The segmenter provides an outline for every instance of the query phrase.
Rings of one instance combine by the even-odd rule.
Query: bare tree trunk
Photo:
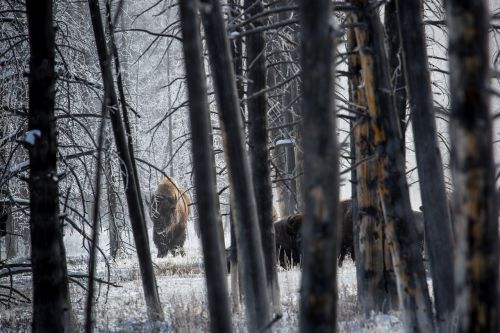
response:
[[[295,131],[295,144],[293,153],[294,161],[287,160],[294,164],[295,188],[296,203],[297,211],[304,212],[305,197],[304,170],[304,144],[303,140],[304,134],[304,129],[300,124]],[[304,115],[302,109],[299,109],[297,115],[292,117],[293,121],[301,122],[302,124]]]
[[[7,233],[5,241],[6,243],[6,259],[10,259],[14,258],[17,254],[17,249],[18,239],[16,227],[14,219],[12,218],[12,214],[9,214],[9,217],[6,224],[7,228]]]
[[[55,57],[55,33],[53,17],[53,2],[49,0],[27,0],[26,5],[30,46],[29,107],[28,133],[26,134],[25,143],[29,151],[30,163],[30,174],[29,179],[31,223],[33,289],[33,332],[72,332],[72,325],[66,261],[59,217],[56,124],[54,113],[56,76],[54,71]]]
[[[88,273],[87,296],[85,310],[86,314],[85,327],[85,333],[92,333],[95,323],[93,311],[94,307],[95,280],[97,256],[97,253],[96,253],[99,241],[99,234],[100,228],[99,224],[100,216],[101,194],[102,189],[101,185],[102,153],[105,138],[106,120],[108,113],[107,106],[103,103],[102,107],[101,120],[98,131],[96,140],[97,144],[97,154],[95,182],[95,193],[94,204],[92,208],[92,233],[90,241],[90,246],[88,264]],[[109,100],[109,91],[105,89],[103,99],[104,101]]]
[[[114,85],[111,65],[112,59],[107,50],[106,41],[98,0],[88,0],[94,33],[103,80],[103,84],[109,93],[109,99],[105,101],[105,106],[109,109],[112,127],[118,154],[122,160],[121,167],[131,223],[139,262],[148,315],[151,320],[163,320],[163,312],[159,298],[156,282],[152,265],[151,256],[142,203],[140,199],[140,191],[134,170],[132,153],[129,149],[129,145],[127,141],[127,135],[118,108],[118,102]]]
[[[425,242],[430,261],[437,321],[441,332],[450,332],[455,306],[455,300],[454,293],[449,292],[449,287],[454,284],[453,267],[453,253],[454,247],[444,179],[444,173],[438,144],[432,93],[422,12],[422,1],[406,1],[396,0],[402,45],[402,55],[410,102],[412,125],[414,137],[425,227]]]
[[[336,138],[333,96],[333,75],[332,71],[333,45],[330,28],[331,9],[329,0],[306,1],[301,1],[300,9],[302,29],[301,52],[303,91],[302,109],[308,111],[304,113],[304,161],[305,213],[302,236],[303,266],[299,319],[301,332],[336,332],[337,288],[336,276],[337,268],[335,264],[339,247],[335,240],[343,225],[339,222],[339,199],[338,150]]]
[[[273,208],[272,188],[270,174],[270,166],[269,151],[267,146],[268,142],[267,99],[264,91],[266,87],[266,56],[264,35],[262,31],[250,34],[246,38],[247,89],[247,102],[249,129],[250,160],[252,169],[253,181],[256,196],[257,212],[260,227],[266,273],[266,283],[273,306],[274,315],[281,317],[282,313],[279,286],[277,281],[275,235],[272,212]],[[249,17],[261,14],[264,10],[262,1],[244,0],[245,13]],[[254,19],[250,24],[250,29],[257,29],[263,26],[261,19]]]
[[[356,214],[353,213],[354,219],[354,226],[356,242],[355,246],[358,250],[356,254],[356,267],[358,287],[358,298],[364,314],[368,317],[373,312],[387,312],[391,306],[390,298],[387,293],[384,271],[384,239],[383,216],[380,210],[379,197],[377,192],[378,174],[376,166],[374,141],[370,117],[367,110],[367,103],[361,75],[361,63],[359,55],[356,51],[357,47],[355,31],[351,28],[348,32],[348,51],[352,53],[349,58],[351,100],[356,107],[356,119],[352,135],[354,142],[352,153],[357,157],[352,161],[356,166],[355,189],[356,196],[352,198],[357,202]]]
[[[241,267],[238,263],[238,252],[236,236],[236,226],[237,222],[234,190],[234,186],[230,184],[230,246],[231,290],[233,312],[239,312],[242,293],[244,288],[240,288],[241,284],[240,273]],[[235,74],[238,99],[240,102],[240,110],[243,114],[243,108],[240,101],[244,98],[243,71],[243,43],[241,38],[235,38],[231,44],[231,52]],[[237,19],[241,13],[241,0],[229,0],[230,12],[229,19],[232,24],[236,24]],[[226,150],[224,154],[226,165],[229,165],[229,158]],[[227,140],[225,131],[222,130],[223,140]]]
[[[181,24],[183,36],[184,59],[185,63],[188,88],[194,171],[200,230],[204,259],[204,263],[209,305],[211,328],[212,332],[232,332],[231,315],[227,287],[225,260],[223,260],[223,246],[224,240],[221,236],[221,225],[215,175],[216,175],[212,139],[210,135],[211,125],[209,113],[206,80],[203,62],[201,57],[202,51],[197,12],[197,1],[193,0],[180,1]]]
[[[115,259],[121,245],[121,229],[118,225],[119,223],[117,217],[117,190],[113,173],[113,167],[111,159],[111,146],[112,142],[108,132],[106,133],[105,142],[105,148],[104,167],[106,174],[107,183],[106,184],[106,189],[108,208],[108,226],[110,252],[110,256]]]
[[[449,40],[451,101],[450,135],[452,146],[451,159],[454,188],[453,203],[457,241],[455,271],[455,284],[458,324],[458,332],[500,332],[500,327],[498,206],[495,196],[495,170],[492,143],[492,119],[490,113],[490,85],[488,31],[489,17],[487,2],[482,0],[471,1],[455,0],[447,0]]]
[[[351,2],[359,7],[353,15],[357,24],[355,29],[358,46],[360,53],[368,110],[373,121],[372,126],[374,137],[374,143],[379,157],[377,161],[377,168],[381,177],[378,188],[381,199],[392,258],[396,270],[399,301],[404,320],[406,330],[410,332],[430,332],[434,330],[433,323],[432,307],[425,276],[423,261],[418,243],[416,226],[411,208],[404,164],[400,151],[400,130],[396,113],[394,108],[391,83],[389,77],[388,63],[384,47],[383,32],[378,11],[366,0],[352,0]]]
[[[267,288],[262,288],[265,283],[265,271],[261,237],[258,223],[254,189],[245,147],[242,117],[239,111],[239,104],[232,61],[225,27],[220,4],[218,0],[202,0],[202,7],[203,23],[205,30],[217,101],[222,127],[226,134],[224,144],[229,160],[229,175],[235,197],[235,205],[237,220],[236,232],[238,244],[239,261],[242,266],[242,274],[249,331],[265,330],[270,323],[270,306]]]
[[[240,312],[240,299],[241,295],[240,290],[240,284],[241,280],[239,277],[240,268],[238,264],[237,255],[238,248],[237,247],[235,224],[236,222],[234,210],[234,200],[235,199],[231,198],[230,221],[231,225],[230,228],[230,249],[231,249],[229,261],[230,261],[231,277],[231,288],[232,308],[235,313]]]
[[[403,69],[402,56],[402,46],[401,39],[398,32],[398,17],[396,7],[397,0],[389,0],[385,6],[384,19],[385,17],[385,29],[387,37],[388,56],[390,75],[394,92],[394,99],[396,112],[398,116],[401,136],[401,153],[405,161],[406,158],[405,132],[406,130],[406,113],[407,89],[405,86],[405,74]]]

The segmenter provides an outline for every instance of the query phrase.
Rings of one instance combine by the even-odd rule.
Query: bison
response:
[[[303,218],[303,214],[296,214],[284,218],[278,221],[274,224],[275,228],[276,250],[280,265],[286,269],[294,265],[300,264],[301,254],[301,233]],[[337,265],[342,267],[343,262],[348,254],[355,261],[353,230],[352,223],[353,217],[351,200],[345,200],[340,202],[340,206],[342,227],[342,232],[340,242],[340,248]],[[423,251],[423,213],[414,211],[415,222],[416,222],[419,241]]]
[[[301,231],[304,214],[296,214],[284,218],[278,221],[274,224],[275,228],[275,235],[277,256],[282,267],[287,268],[300,263],[301,255]],[[354,259],[352,220],[351,200],[340,201],[342,228],[342,235],[340,245],[340,250],[338,260],[338,265],[341,266],[346,256],[349,255]]]
[[[170,251],[174,257],[178,254],[185,255],[183,247],[186,239],[187,231],[187,224],[189,213],[189,206],[191,202],[190,196],[178,186],[172,178],[166,176],[159,184],[151,198],[150,209],[150,215],[153,222],[153,240],[158,250],[158,257],[165,257]]]

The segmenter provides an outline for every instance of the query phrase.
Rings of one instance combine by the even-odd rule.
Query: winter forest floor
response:
[[[194,237],[188,237],[185,257],[153,258],[160,296],[165,314],[165,322],[150,322],[147,318],[137,260],[133,258],[122,258],[110,263],[110,280],[120,287],[107,287],[104,283],[100,286],[95,310],[96,326],[95,332],[209,332],[208,309],[205,293],[205,282],[203,274],[202,261],[198,240]],[[404,332],[398,314],[387,315],[379,314],[368,320],[362,319],[356,299],[356,275],[354,263],[348,259],[338,272],[339,308],[338,320],[340,332]],[[300,269],[279,270],[283,317],[274,326],[274,332],[298,332],[298,313],[300,278]],[[7,309],[3,308],[0,312],[0,332],[30,332],[31,304],[22,303]],[[70,288],[73,310],[76,317],[77,331],[83,331],[84,311],[86,296],[85,291],[75,283],[71,283]],[[77,240],[73,243],[70,237],[66,239],[68,254],[68,269],[70,273],[86,273],[86,257],[78,252]],[[233,315],[234,332],[246,332],[244,310],[243,307]],[[18,276],[14,282],[14,286],[29,294],[30,282],[29,277]],[[105,280],[107,275],[104,262],[100,262],[99,277]],[[78,279],[84,286],[87,279]],[[228,274],[228,285],[231,280]],[[151,250],[156,253],[153,245]]]

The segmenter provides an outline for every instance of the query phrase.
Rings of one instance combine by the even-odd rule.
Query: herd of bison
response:
[[[150,208],[150,214],[153,224],[153,240],[158,252],[158,257],[165,257],[170,252],[173,256],[184,255],[183,247],[187,233],[187,225],[190,208],[191,200],[187,192],[182,190],[172,178],[167,177],[162,180],[151,197]],[[301,250],[301,228],[304,216],[302,213],[288,216],[274,222],[275,232],[276,250],[280,265],[285,268],[300,264]],[[342,227],[338,263],[340,267],[348,254],[354,261],[354,243],[352,223],[353,219],[351,200],[340,201]],[[415,219],[417,226],[419,241],[423,243],[423,214],[419,212],[414,212]],[[231,249],[226,249],[228,259],[231,254]],[[276,217],[275,211],[272,217]]]

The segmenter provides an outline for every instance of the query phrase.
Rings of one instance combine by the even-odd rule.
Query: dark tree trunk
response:
[[[99,59],[104,88],[108,93],[109,98],[105,100],[105,105],[109,110],[111,122],[118,154],[121,160],[121,168],[127,200],[129,212],[140,268],[148,315],[150,319],[157,320],[163,320],[163,312],[159,298],[157,287],[152,264],[147,233],[143,207],[140,198],[140,192],[132,160],[133,156],[128,148],[127,135],[118,108],[118,102],[114,85],[112,73],[112,59],[107,50],[106,41],[98,0],[88,0],[94,33]]]
[[[451,156],[453,181],[454,185],[453,206],[457,238],[455,272],[455,286],[459,332],[500,332],[499,281],[499,264],[498,207],[495,195],[495,172],[492,143],[492,119],[490,113],[490,88],[488,28],[489,16],[487,9],[487,1],[447,0],[449,40],[451,101],[450,135],[452,146]]]
[[[53,17],[53,2],[49,0],[27,0],[26,5],[31,56],[30,57],[29,90],[29,112],[28,131],[26,138],[30,161],[30,174],[29,178],[32,250],[33,294],[33,332],[72,332],[71,310],[65,253],[59,216],[58,197],[57,146],[56,121],[54,115],[55,93],[55,84],[56,78],[54,70],[55,58],[55,33]]]
[[[379,189],[391,254],[396,272],[399,300],[406,330],[414,332],[430,332],[434,329],[433,324],[432,307],[426,281],[423,261],[418,243],[416,226],[411,207],[403,159],[400,152],[400,142],[398,118],[394,108],[394,103],[387,59],[384,46],[382,27],[379,14],[375,7],[371,6],[368,0],[351,0],[359,8],[353,16],[363,23],[355,28],[358,46],[360,53],[368,110],[371,117],[374,141],[378,155],[377,168],[380,176]]]
[[[389,0],[385,6],[384,19],[385,17],[385,29],[387,38],[388,56],[390,76],[394,93],[394,99],[396,112],[398,116],[401,136],[401,153],[405,161],[406,155],[405,135],[406,127],[406,112],[407,90],[405,86],[405,75],[402,64],[402,46],[400,37],[398,31],[398,19],[396,7],[397,0]]]
[[[135,179],[138,187],[137,192],[139,196],[139,202],[141,206],[141,210],[144,216],[144,205],[140,193],[139,181],[135,158],[133,158],[134,154],[133,139],[131,126],[127,107],[124,82],[121,67],[119,54],[114,35],[114,28],[112,21],[111,5],[110,0],[106,0],[106,18],[107,28],[109,35],[109,45],[113,61],[115,65],[116,82],[118,91],[119,103],[122,113],[124,126],[126,134],[128,150],[130,156]]]
[[[337,268],[335,264],[339,247],[335,240],[341,229],[339,206],[338,149],[336,140],[333,95],[333,75],[332,71],[333,43],[330,29],[331,9],[329,0],[304,1],[300,5],[302,30],[301,51],[303,95],[302,109],[308,111],[304,113],[304,162],[305,208],[305,220],[302,233],[303,269],[301,285],[301,296],[299,318],[300,332],[336,332],[336,314],[337,292],[336,274]]]
[[[110,252],[110,255],[114,260],[117,256],[121,245],[121,230],[117,216],[117,192],[118,190],[115,181],[113,171],[113,165],[111,159],[111,148],[112,142],[108,132],[106,134],[105,140],[104,161],[104,167],[106,174],[106,195],[108,210],[108,226]]]
[[[5,240],[6,255],[6,259],[10,259],[14,258],[17,254],[18,244],[18,231],[16,227],[15,221],[12,217],[12,214],[10,204],[3,206],[8,210],[4,211],[7,213],[6,228],[7,234]],[[3,208],[0,208],[0,212],[1,210]]]
[[[85,309],[86,313],[85,330],[86,333],[91,333],[95,324],[93,309],[94,310],[95,277],[97,253],[96,253],[99,241],[99,234],[100,228],[99,223],[100,217],[101,189],[102,150],[104,145],[104,140],[108,111],[105,105],[103,103],[102,107],[101,122],[98,130],[96,142],[97,142],[97,154],[95,184],[95,191],[94,204],[92,208],[92,233],[90,241],[90,246],[88,264],[88,272],[87,295],[86,305]],[[105,91],[103,100],[106,100],[110,97],[105,95],[110,93],[109,91]]]
[[[227,153],[228,158],[230,182],[233,187],[237,220],[236,233],[237,237],[239,261],[241,265],[247,315],[248,328],[251,332],[265,329],[270,322],[270,306],[267,288],[263,288],[266,280],[261,238],[257,215],[255,196],[248,158],[245,147],[242,117],[239,111],[239,104],[231,55],[220,4],[218,0],[204,0],[202,13],[214,83],[221,124],[225,133],[224,147]]]
[[[231,279],[231,293],[233,309],[234,312],[239,312],[240,308],[240,303],[242,292],[240,275],[241,267],[238,263],[238,252],[236,236],[236,226],[237,220],[235,212],[234,186],[230,185],[231,192],[230,195],[230,246],[231,250],[230,255]],[[233,61],[236,83],[240,110],[243,114],[243,108],[240,102],[244,99],[243,72],[243,47],[242,38],[236,38],[231,43],[231,52]],[[237,19],[241,13],[241,0],[229,0],[228,3],[230,7],[230,17],[229,19],[232,24],[236,24]],[[224,155],[226,164],[227,166],[229,163],[229,158],[226,150]],[[227,140],[225,131],[221,131],[224,138],[223,140]]]
[[[277,201],[279,205],[279,217],[287,216],[295,213],[297,199],[296,196],[295,160],[295,133],[298,127],[302,127],[301,122],[294,123],[294,114],[300,113],[300,98],[297,98],[297,83],[298,79],[294,79],[282,87],[282,94],[278,101],[281,106],[278,110],[274,109],[275,111],[277,123],[274,125],[285,125],[285,128],[280,128],[274,131],[273,143],[275,143],[279,140],[289,140],[289,144],[275,145],[274,154],[275,164],[280,172],[276,174],[278,180],[277,187]],[[278,66],[269,66],[268,71],[274,74],[274,82],[268,85],[271,86],[284,82],[294,75],[297,70],[299,58],[298,56],[299,50],[295,47],[294,40],[298,43],[297,24],[293,24],[286,27],[283,32],[291,40],[285,43],[281,40],[276,40],[275,34],[270,34],[267,43],[271,45],[268,53],[273,54],[272,61],[282,63]],[[295,11],[284,11],[275,15],[276,24],[289,20],[291,15],[296,15]],[[275,3],[275,9],[286,7],[295,6],[295,0],[283,0]],[[290,49],[291,45],[293,45],[293,49]]]
[[[246,39],[247,89],[247,104],[249,128],[249,135],[250,157],[256,199],[258,220],[259,220],[266,272],[266,283],[273,306],[274,315],[281,316],[281,302],[276,267],[276,258],[275,235],[272,212],[273,208],[272,187],[270,175],[270,166],[269,151],[267,146],[268,142],[267,99],[264,91],[266,87],[266,57],[264,36],[263,32],[249,34]],[[248,17],[258,15],[263,12],[263,2],[254,0],[244,0],[244,8]],[[252,21],[248,28],[255,29],[264,26],[260,18]]]
[[[233,196],[231,193],[230,216],[230,254],[229,262],[230,260],[231,280],[231,292],[232,306],[233,312],[238,313],[240,310],[241,287],[240,289],[241,280],[239,277],[240,271],[240,267],[238,264],[237,244],[236,235],[236,225],[235,227],[236,220],[234,210],[234,201]]]
[[[221,227],[215,175],[216,175],[212,140],[210,135],[211,127],[209,114],[205,72],[203,62],[201,57],[202,51],[197,12],[197,1],[193,0],[180,1],[181,24],[183,36],[184,59],[186,66],[186,75],[188,88],[194,172],[200,231],[203,251],[205,272],[209,305],[211,328],[212,332],[232,332],[231,317],[227,287],[225,260],[223,260],[223,241]]]
[[[409,95],[413,133],[414,138],[425,226],[425,242],[430,261],[437,320],[441,332],[450,332],[455,304],[454,293],[450,292],[449,287],[454,283],[453,268],[453,238],[444,180],[444,175],[440,152],[438,147],[434,108],[427,54],[424,26],[422,16],[422,2],[396,0],[398,9],[399,25],[402,43],[402,58],[406,75],[407,88]]]
[[[352,151],[356,158],[352,161],[358,165],[353,170],[356,174],[354,191],[356,195],[353,199],[356,204],[356,210],[353,214],[354,220],[354,233],[356,240],[355,248],[357,248],[356,259],[356,267],[358,287],[358,298],[365,316],[369,317],[372,312],[387,312],[392,304],[386,288],[387,283],[384,273],[384,239],[383,216],[380,208],[377,187],[379,179],[376,166],[375,151],[373,133],[370,126],[371,122],[367,109],[367,103],[362,80],[360,55],[356,52],[357,48],[354,29],[349,29],[348,34],[348,51],[353,52],[349,58],[349,64],[351,100],[356,107],[356,120],[352,135],[353,142]]]

